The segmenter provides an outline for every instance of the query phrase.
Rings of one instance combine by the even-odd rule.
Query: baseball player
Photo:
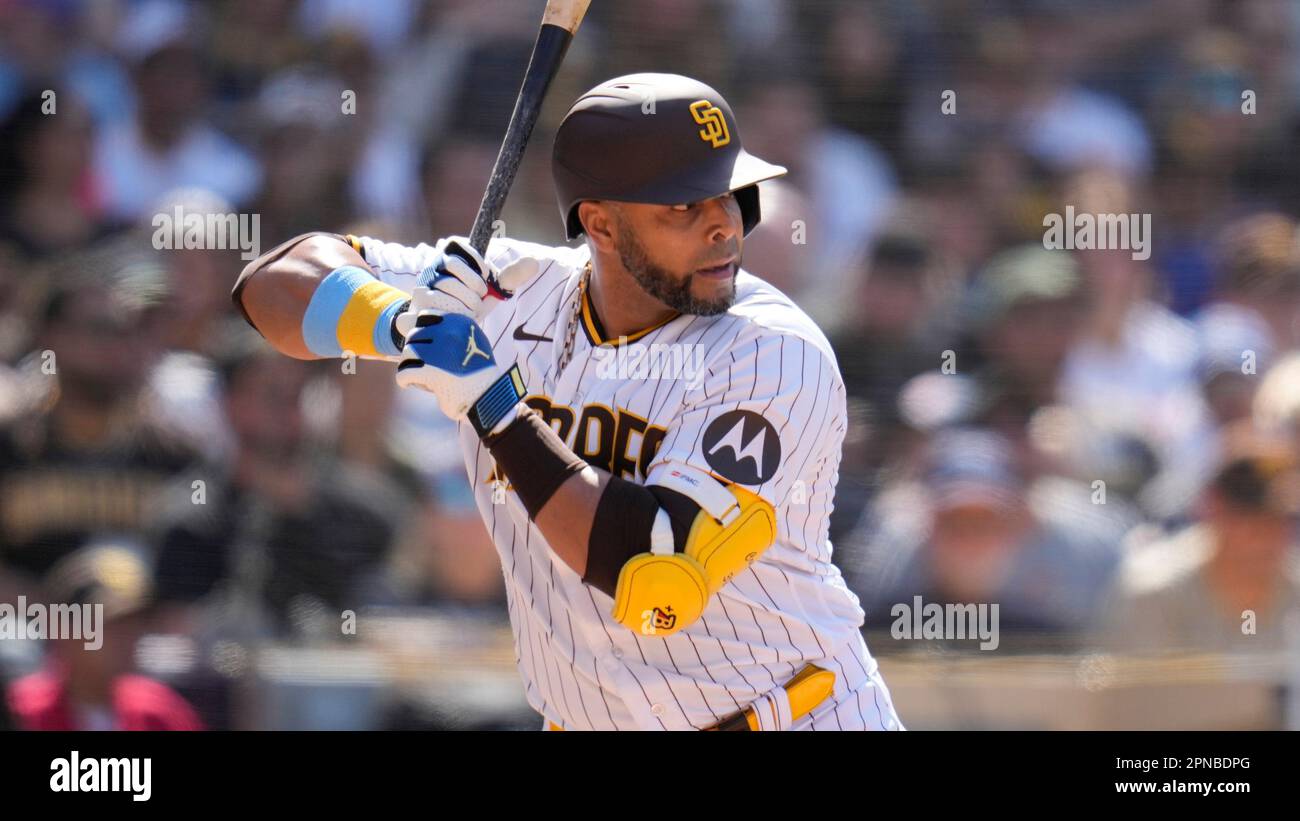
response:
[[[460,237],[409,248],[371,238],[317,233],[292,239],[247,266],[232,293],[249,321],[281,352],[304,359],[353,355],[395,361],[399,385],[430,391],[457,428],[477,506],[501,557],[517,659],[529,702],[549,729],[626,730],[902,729],[885,684],[860,634],[863,612],[831,560],[828,526],[846,423],[845,392],[832,349],[816,325],[783,294],[740,267],[743,238],[761,219],[757,183],[786,172],[744,151],[731,109],[714,88],[672,74],[635,74],[607,81],[578,98],[557,130],[552,170],[566,233],[579,247],[550,247],[504,238],[493,239],[482,258]]]

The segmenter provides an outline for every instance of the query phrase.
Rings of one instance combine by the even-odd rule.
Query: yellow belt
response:
[[[796,721],[809,713],[832,694],[836,675],[831,671],[809,664],[783,685],[790,702],[792,721]],[[756,707],[752,706],[733,714],[704,729],[706,731],[758,731],[759,720],[755,712]],[[564,729],[550,721],[549,730],[558,731]]]

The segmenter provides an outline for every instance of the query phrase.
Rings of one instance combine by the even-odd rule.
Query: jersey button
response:
[[[664,712],[664,707],[661,703],[656,703],[651,706],[651,711],[654,715],[658,716],[662,716]]]
[[[615,647],[612,652],[612,655],[617,659],[621,659],[624,654],[621,648]]]

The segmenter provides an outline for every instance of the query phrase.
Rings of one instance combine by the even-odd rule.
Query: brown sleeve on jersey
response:
[[[583,581],[613,596],[621,569],[632,556],[649,551],[651,531],[658,512],[662,508],[670,517],[676,550],[681,551],[700,507],[689,497],[667,488],[641,485],[618,477],[610,477],[597,504],[589,539],[587,561]],[[526,407],[502,432],[485,438],[484,442],[532,520],[567,478],[588,465],[574,454],[536,411]]]
[[[500,433],[486,436],[483,441],[499,467],[511,484],[531,519],[535,520],[538,513],[564,481],[587,466],[586,462],[573,453],[549,424],[533,408],[521,408],[516,418]]]
[[[691,525],[701,508],[690,498],[674,490],[656,486],[645,486],[617,477],[612,477],[603,492],[598,504],[589,540],[586,570],[583,581],[614,597],[618,578],[623,566],[634,556],[649,551],[651,530],[660,508],[668,514],[673,530],[675,548],[679,553],[683,550]]]
[[[241,272],[231,292],[232,300],[247,323],[260,333],[244,308],[241,297],[244,287],[249,279],[259,270],[281,258],[300,242],[314,236],[326,236],[335,238],[361,252],[347,237],[332,232],[316,231],[298,235],[280,244],[248,263]]]

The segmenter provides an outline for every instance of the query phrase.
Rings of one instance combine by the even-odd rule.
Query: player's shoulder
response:
[[[757,345],[761,348],[769,349],[797,341],[823,361],[828,369],[838,377],[839,371],[837,360],[831,344],[821,329],[792,299],[774,286],[757,276],[741,268],[736,279],[736,299],[725,315],[739,318],[743,321],[732,343],[737,346]]]

